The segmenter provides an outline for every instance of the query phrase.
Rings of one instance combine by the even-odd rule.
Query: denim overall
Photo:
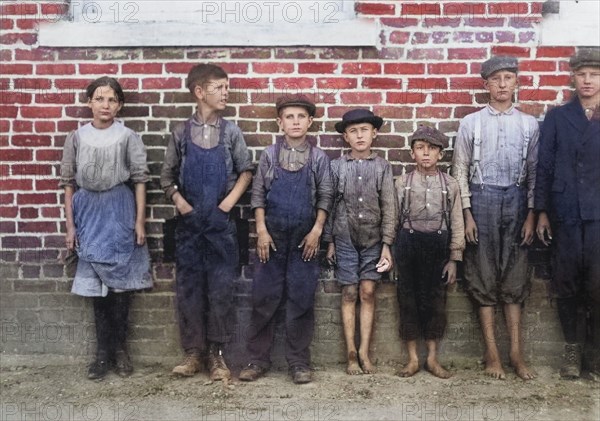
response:
[[[258,263],[253,283],[252,300],[253,306],[248,347],[251,362],[265,369],[270,367],[270,353],[273,344],[276,312],[282,305],[285,310],[286,344],[286,358],[290,367],[296,366],[309,367],[310,363],[309,347],[312,341],[314,329],[314,296],[320,271],[317,258],[305,262],[302,258],[303,248],[297,247],[314,226],[316,215],[311,196],[312,158],[312,146],[307,161],[301,170],[289,171],[280,167],[279,156],[282,140],[275,145],[274,179],[266,198],[267,203],[265,211],[266,225],[278,251],[270,250],[270,260],[265,263]]]
[[[183,195],[193,208],[192,212],[180,216],[176,231],[176,296],[181,340],[183,349],[187,352],[197,352],[206,349],[207,341],[217,343],[225,343],[229,341],[234,318],[233,307],[233,295],[234,281],[237,277],[238,251],[235,222],[229,219],[229,215],[217,207],[227,194],[227,173],[225,161],[226,148],[223,141],[224,131],[221,127],[219,145],[210,149],[204,149],[193,143],[191,136],[191,120],[187,120],[185,128],[183,143],[185,158],[181,176],[181,190]]]

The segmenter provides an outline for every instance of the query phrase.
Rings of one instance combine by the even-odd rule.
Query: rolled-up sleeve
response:
[[[255,168],[254,164],[252,162],[250,153],[248,149],[241,130],[239,127],[233,125],[234,129],[234,133],[232,135],[232,157],[235,171],[238,175],[246,171],[254,172]]]
[[[75,132],[74,130],[66,138],[63,148],[63,154],[61,162],[60,173],[59,187],[71,186],[75,187],[76,185],[75,175],[77,170],[76,161],[76,144],[77,142]]]
[[[132,131],[127,142],[127,164],[129,169],[131,182],[136,183],[145,183],[149,181],[149,171],[147,163],[147,157],[145,145],[139,135]]]
[[[253,180],[251,198],[251,207],[253,210],[257,208],[266,208],[266,187],[265,178],[269,170],[269,157],[268,148],[262,152]]]
[[[474,129],[469,122],[470,119],[468,115],[460,123],[458,132],[454,147],[453,161],[452,164],[451,175],[457,180],[460,190],[461,201],[463,210],[471,207],[470,199],[471,195],[469,185],[469,174],[473,148],[472,134]]]
[[[169,200],[173,195],[178,189],[177,185],[179,177],[180,164],[179,137],[176,131],[173,131],[170,136],[165,154],[163,165],[161,170],[160,185]]]
[[[382,242],[388,245],[392,245],[394,241],[396,233],[398,221],[398,208],[391,165],[387,162],[384,168],[380,198],[382,216],[381,227]]]
[[[538,159],[539,138],[540,136],[539,125],[537,121],[533,116],[529,120],[529,128],[531,135],[530,141],[528,148],[526,163],[526,171],[528,194],[528,208],[533,210],[535,202],[535,195],[536,179]]]
[[[316,163],[316,208],[324,210],[329,214],[333,205],[333,198],[334,194],[333,185],[330,168],[330,159],[322,150],[318,150],[319,154]]]
[[[466,246],[465,240],[464,221],[463,216],[459,185],[455,182],[449,182],[448,188],[450,196],[451,207],[450,212],[451,235],[450,244],[450,260],[458,261],[462,261],[463,257],[463,252]]]

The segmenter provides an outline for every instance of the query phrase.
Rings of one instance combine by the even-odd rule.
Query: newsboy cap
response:
[[[596,67],[600,67],[600,47],[583,47],[578,49],[577,53],[571,57],[570,62],[570,66],[572,70],[577,70],[582,67],[587,66]]]
[[[314,117],[316,110],[316,105],[306,95],[300,94],[287,94],[279,97],[276,101],[276,105],[277,113],[279,114],[281,110],[286,107],[293,106],[297,106],[305,108],[308,111],[309,115]]]
[[[413,143],[418,140],[422,140],[426,141],[432,145],[440,147],[442,150],[448,147],[449,143],[449,138],[441,132],[433,127],[424,125],[420,125],[417,129],[409,138],[412,147]]]
[[[481,75],[483,79],[487,79],[494,73],[500,70],[505,70],[516,73],[518,72],[518,61],[515,57],[505,56],[496,56],[491,58],[484,62],[481,68]]]
[[[336,123],[335,128],[338,133],[344,133],[347,126],[353,124],[368,123],[372,124],[374,128],[378,129],[383,125],[383,120],[381,117],[374,115],[374,113],[367,109],[358,108],[360,109],[354,109],[347,112],[342,116],[342,121]]]

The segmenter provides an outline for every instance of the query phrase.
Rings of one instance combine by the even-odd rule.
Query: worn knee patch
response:
[[[347,302],[356,302],[356,301],[358,297],[358,289],[357,285],[347,285],[349,286],[344,286],[342,289],[342,299]]]

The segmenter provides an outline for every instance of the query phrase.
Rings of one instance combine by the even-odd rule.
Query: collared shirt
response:
[[[213,122],[203,123],[197,113],[193,113],[191,135],[193,143],[203,148],[212,148],[218,145],[221,130],[224,130],[224,146],[228,152],[225,158],[228,177],[227,182],[227,191],[231,190],[235,184],[239,175],[245,171],[253,171],[254,167],[240,128],[234,124],[217,118]],[[185,121],[176,126],[169,139],[161,173],[160,184],[166,195],[169,199],[178,190],[180,166],[182,158],[180,145],[183,139],[185,128]]]
[[[279,165],[283,168],[292,171],[301,170],[309,159],[308,153],[312,153],[311,162],[312,175],[311,179],[311,190],[312,204],[315,208],[322,209],[329,213],[333,202],[333,191],[328,156],[319,148],[315,146],[311,147],[306,143],[296,148],[290,148],[282,137],[276,140],[282,144],[279,155]],[[274,157],[277,145],[270,145],[262,152],[253,182],[252,189],[251,205],[252,209],[266,207],[266,197],[274,178]],[[307,138],[308,143],[316,144],[314,140]]]
[[[59,187],[63,187],[67,185],[75,186],[94,191],[106,191],[119,184],[129,181],[133,183],[146,183],[149,179],[149,172],[146,160],[146,150],[141,138],[134,132],[119,121],[115,121],[108,129],[96,129],[90,122],[69,134],[64,144]]]
[[[410,223],[406,220],[401,228],[412,229],[416,231],[428,233],[438,231],[441,225],[443,231],[447,229],[443,213],[443,201],[442,186],[439,172],[433,175],[426,175],[414,169],[410,189],[410,199],[405,198],[409,174],[404,174],[396,180],[395,184],[401,218],[403,210],[401,206],[409,206]],[[462,255],[465,248],[464,227],[462,208],[459,185],[453,177],[446,177],[448,195],[447,197],[451,235],[449,248],[451,260],[462,261]]]
[[[398,216],[392,169],[388,161],[380,157],[375,153],[364,159],[354,159],[349,153],[331,162],[331,169],[334,188],[337,197],[334,203],[334,208],[328,219],[323,240],[331,242],[337,236],[350,234],[350,238],[355,246],[367,248],[381,242],[392,246],[395,238]]]
[[[522,170],[523,147],[526,132],[529,134],[530,141],[528,146],[524,182],[528,190],[528,207],[533,208],[538,148],[539,130],[539,124],[535,118],[519,111],[514,106],[503,112],[498,111],[488,104],[485,108],[462,119],[454,147],[452,170],[452,176],[458,181],[460,188],[463,208],[471,208],[469,182],[471,175],[471,166],[473,159],[473,149],[476,114],[479,114],[481,121],[481,152],[479,165],[482,174],[483,184],[506,187],[517,183]],[[473,183],[480,183],[477,174],[473,179]],[[527,125],[523,128],[523,119]]]

